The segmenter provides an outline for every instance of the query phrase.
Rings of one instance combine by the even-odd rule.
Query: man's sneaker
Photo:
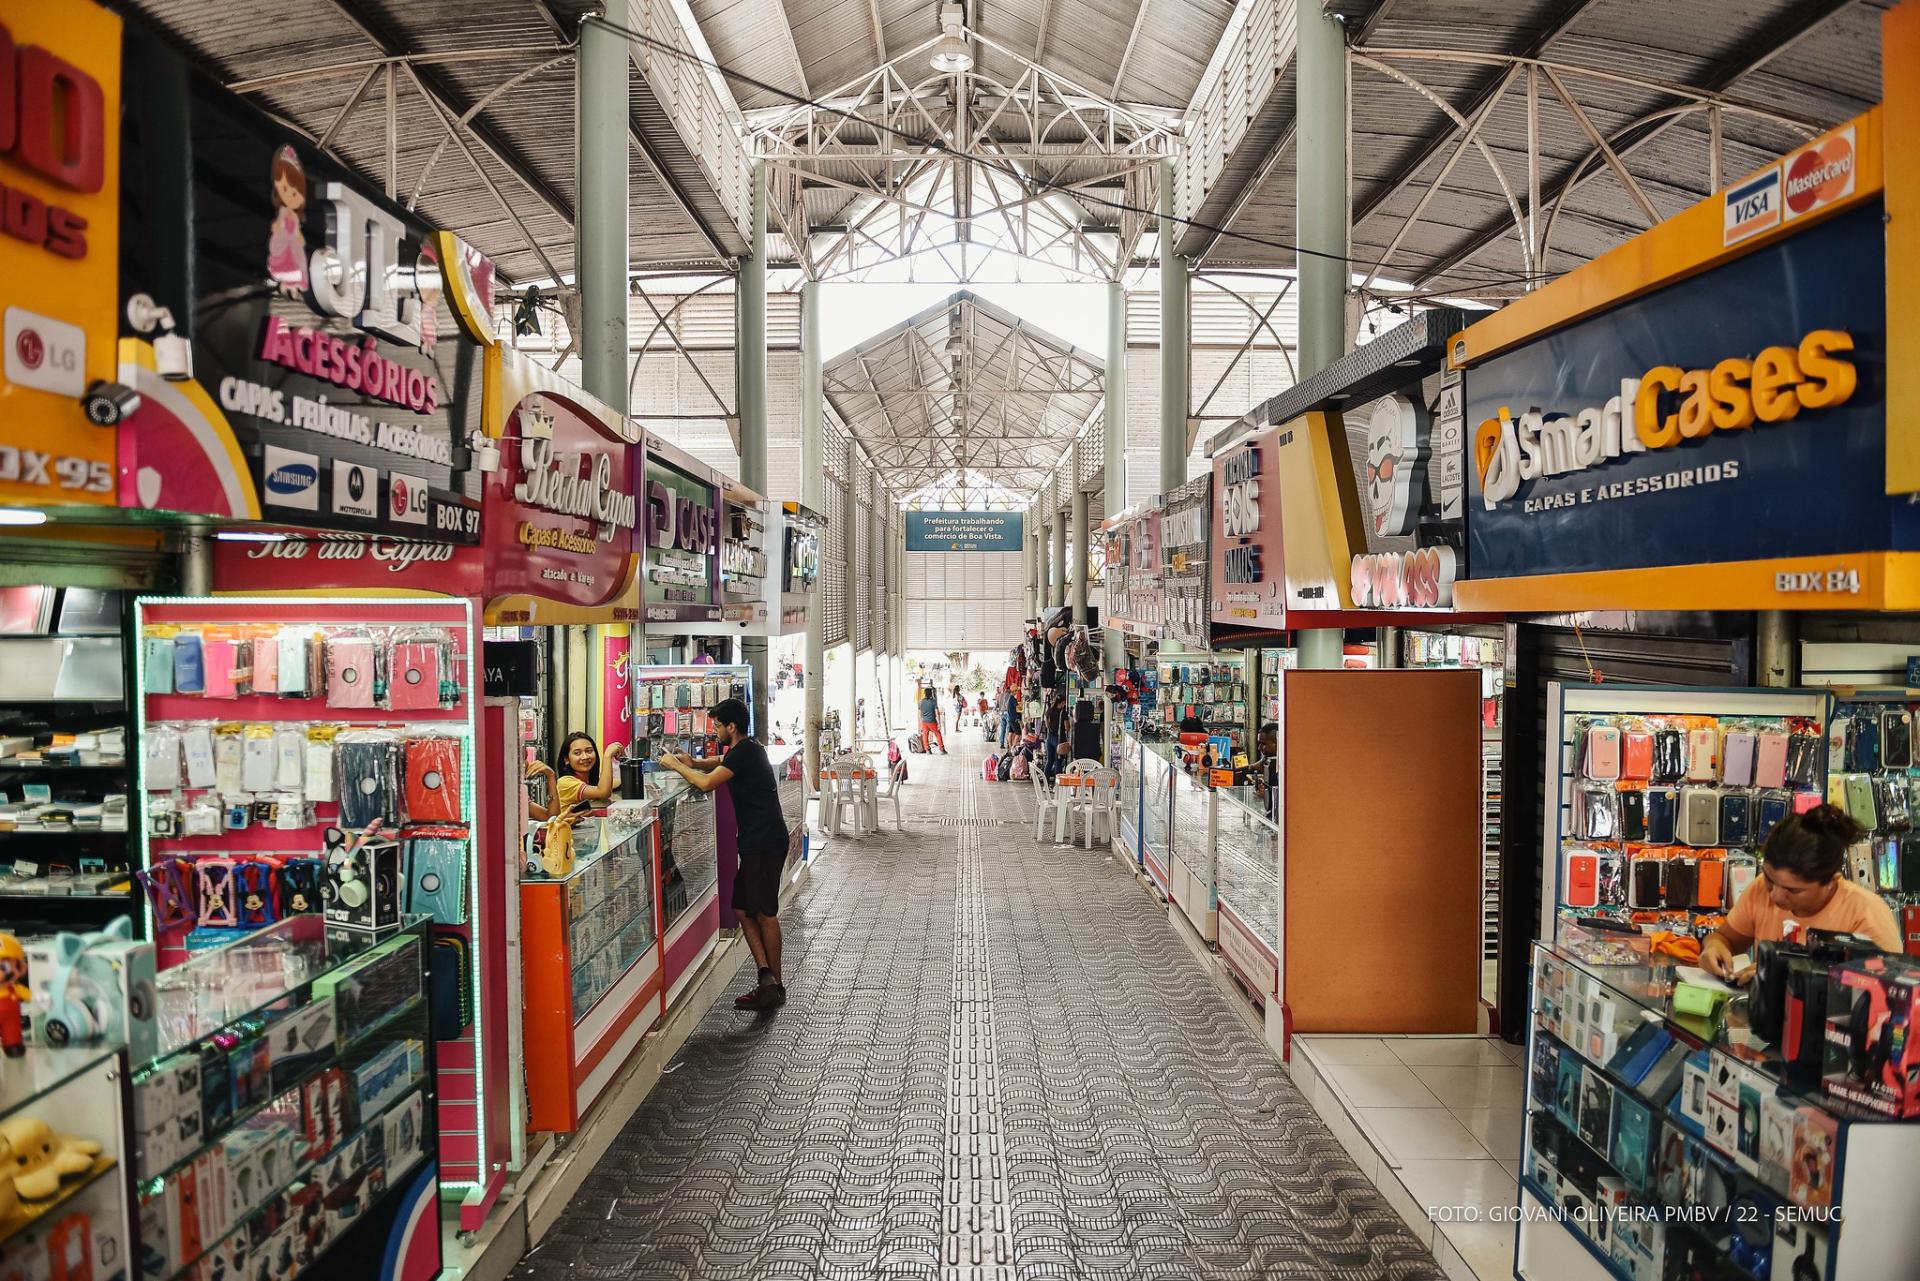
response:
[[[735,997],[734,1003],[735,1009],[750,1010],[763,1008],[762,989],[757,988]]]
[[[786,1004],[787,994],[784,985],[779,983],[774,983],[756,993],[758,1000],[758,1008],[777,1008]]]

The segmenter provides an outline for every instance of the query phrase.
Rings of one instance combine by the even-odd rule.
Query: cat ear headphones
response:
[[[372,895],[372,888],[356,857],[359,850],[383,827],[383,820],[377,819],[360,833],[351,836],[339,827],[327,828],[325,835],[327,879],[322,891],[324,901],[330,906],[337,904],[345,908],[357,910],[367,905]]]
[[[46,988],[48,1007],[43,1030],[47,1042],[55,1047],[92,1042],[103,1036],[114,1001],[97,980],[78,967],[86,952],[100,944],[131,939],[131,917],[119,917],[101,931],[82,935],[62,933],[55,937],[55,968]]]

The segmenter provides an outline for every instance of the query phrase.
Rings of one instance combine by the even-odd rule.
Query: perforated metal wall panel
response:
[[[844,485],[831,475],[826,478],[827,526],[821,576],[817,586],[814,604],[822,613],[823,643],[829,647],[844,643],[847,639],[845,552],[847,533],[847,497]]]

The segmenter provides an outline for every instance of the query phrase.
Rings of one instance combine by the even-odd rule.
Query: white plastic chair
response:
[[[1034,839],[1038,842],[1044,838],[1046,822],[1050,814],[1054,819],[1056,844],[1062,842],[1061,823],[1064,813],[1064,801],[1057,788],[1046,779],[1044,769],[1036,762],[1030,762],[1028,771],[1036,800],[1036,826]]]
[[[841,834],[843,815],[850,810],[852,822],[850,835],[856,838],[878,828],[877,798],[871,795],[874,773],[870,760],[862,756],[844,755],[823,766],[822,809],[824,826],[831,835]]]
[[[886,778],[878,782],[874,789],[874,826],[876,833],[879,829],[878,806],[881,801],[891,801],[895,818],[896,830],[904,832],[904,825],[901,811],[900,792],[905,780],[895,773],[889,771]]]
[[[1076,761],[1071,771],[1079,781],[1071,788],[1068,804],[1070,814],[1080,815],[1084,824],[1083,848],[1092,849],[1096,824],[1103,829],[1102,839],[1110,843],[1117,828],[1118,772],[1090,761]]]

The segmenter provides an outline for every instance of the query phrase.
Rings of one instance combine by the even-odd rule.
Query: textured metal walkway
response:
[[[837,845],[816,868],[811,890],[786,915],[788,1005],[773,1015],[736,1014],[729,995],[716,1004],[552,1231],[513,1275],[525,1279],[977,1278],[981,1281],[1165,1278],[1382,1278],[1436,1281],[1442,1273],[1318,1119],[1131,876],[1102,852],[1034,844],[1029,785],[979,782],[981,745],[915,759],[903,800],[909,830]]]

